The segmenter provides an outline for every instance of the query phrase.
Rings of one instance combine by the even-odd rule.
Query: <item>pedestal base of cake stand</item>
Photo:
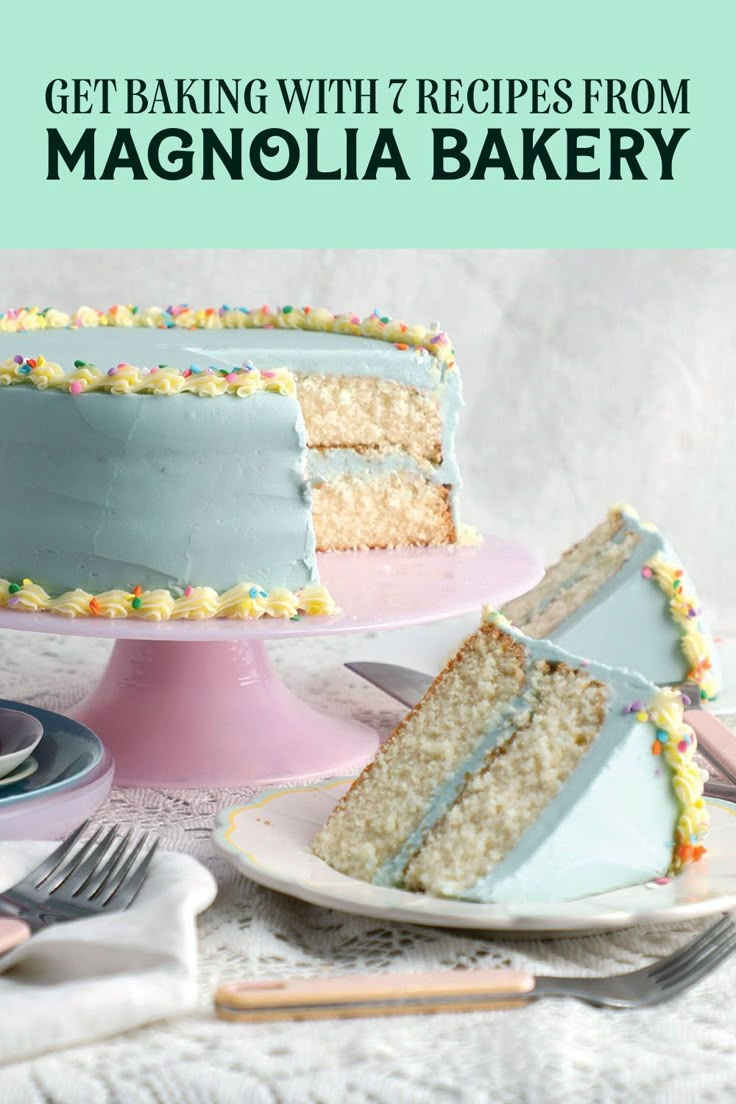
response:
[[[312,616],[296,621],[267,618],[252,622],[229,620],[147,622],[134,619],[65,618],[46,612],[16,612],[0,608],[0,627],[68,635],[114,638],[116,642],[101,681],[75,709],[73,715],[97,733],[116,758],[115,784],[166,787],[250,787],[310,780],[356,772],[375,754],[379,739],[372,730],[351,720],[322,714],[298,700],[279,679],[265,650],[265,640],[307,638],[344,633],[360,633],[422,625],[479,611],[485,601],[497,607],[539,582],[543,567],[524,546],[488,535],[478,547],[458,546],[318,554],[319,573],[341,610],[331,617]]]
[[[360,770],[374,755],[379,743],[376,734],[366,726],[316,711],[296,698],[277,675],[261,641],[179,641],[117,640],[100,683],[73,711],[73,716],[99,734],[116,759],[116,785],[180,787],[255,786],[321,778]]]

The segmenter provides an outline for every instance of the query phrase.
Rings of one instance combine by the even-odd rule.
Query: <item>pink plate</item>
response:
[[[342,611],[330,618],[312,617],[296,622],[266,618],[254,622],[230,620],[149,622],[133,620],[69,619],[50,614],[0,610],[0,627],[60,634],[112,637],[117,640],[102,679],[72,714],[96,732],[115,755],[117,784],[188,787],[280,784],[356,772],[375,754],[379,738],[366,726],[317,712],[296,699],[277,677],[263,643],[268,638],[301,637],[396,628],[426,623],[479,610],[484,601],[497,607],[534,585],[542,576],[541,564],[522,545],[490,535],[480,546],[322,553],[318,558],[320,574]]]
[[[106,749],[101,760],[94,769],[74,786],[46,795],[42,791],[16,804],[0,807],[0,837],[3,841],[37,839],[49,840],[63,838],[97,810],[107,797],[113,783],[114,765],[110,751]]]

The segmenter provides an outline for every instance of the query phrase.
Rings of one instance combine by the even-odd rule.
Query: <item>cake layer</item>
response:
[[[426,461],[421,462],[401,452],[341,449],[310,449],[308,455],[308,472],[313,490],[313,515],[318,549],[385,548],[410,545],[434,545],[452,543],[457,540],[456,467],[452,462],[434,465]]]
[[[302,375],[298,380],[298,396],[304,414],[309,446],[320,448],[394,448],[417,458],[439,463],[446,456],[454,457],[453,441],[455,420],[445,402],[444,415],[446,420],[443,427],[443,412],[434,393],[426,393],[390,380]]]
[[[440,545],[454,543],[456,535],[447,488],[436,486],[422,478],[393,473],[373,477],[343,476],[328,483],[315,485],[313,491],[313,517],[318,550],[340,550]]]
[[[700,684],[703,697],[715,697],[721,681],[715,644],[704,622],[695,588],[673,548],[654,526],[642,524],[632,507],[612,508],[607,519],[549,569],[537,587],[505,606],[504,614],[526,634],[536,638],[547,638],[576,654],[590,657],[612,666],[624,666],[638,671],[655,683],[670,684],[692,679]]]
[[[707,818],[702,798],[703,777],[693,762],[695,735],[683,722],[683,701],[674,690],[660,690],[634,673],[579,660],[548,642],[531,640],[491,613],[479,631],[470,637],[338,805],[312,845],[315,853],[343,873],[378,883],[478,901],[554,901],[603,892],[678,871],[701,854]]]
[[[93,593],[120,588],[181,590],[202,585],[222,592],[245,580],[261,586],[298,589],[316,581],[314,536],[310,512],[310,492],[304,476],[304,426],[298,402],[289,395],[260,391],[243,398],[227,394],[208,401],[193,394],[168,395],[91,393],[78,395],[26,386],[0,387],[0,462],[8,476],[0,484],[0,516],[4,519],[0,544],[0,576],[20,582],[26,576],[53,595],[82,586]]]

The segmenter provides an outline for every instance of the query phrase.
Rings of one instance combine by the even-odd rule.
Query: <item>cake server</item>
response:
[[[702,707],[699,687],[694,682],[686,682],[672,686],[682,693],[685,704],[684,721],[691,726],[697,737],[699,751],[726,781],[727,785],[717,781],[709,789],[717,796],[733,796],[732,788],[736,786],[736,735],[717,717]],[[399,665],[367,661],[344,664],[347,668],[410,709],[419,702],[433,681],[433,677]]]
[[[215,1012],[221,1019],[253,1022],[357,1017],[438,1012],[487,1010],[524,1006],[531,1000],[549,996],[578,998],[594,1005],[621,1008],[649,1006],[667,1001],[714,970],[736,950],[736,922],[727,914],[678,951],[639,970],[607,977],[538,977],[526,971],[512,968],[449,970],[410,974],[348,975],[299,979],[256,980],[221,985],[215,993]]]
[[[408,708],[413,708],[422,698],[434,680],[433,677],[400,665],[378,662],[366,662],[345,663],[344,666]]]

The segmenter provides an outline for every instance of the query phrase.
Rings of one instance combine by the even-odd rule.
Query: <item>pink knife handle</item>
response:
[[[29,939],[32,933],[30,927],[22,920],[12,917],[6,917],[0,916],[0,955],[13,949]]]
[[[731,730],[717,717],[703,710],[687,710],[684,714],[684,721],[694,729],[700,749],[706,756],[712,758],[714,765],[720,768],[732,782],[736,783],[736,734]]]

